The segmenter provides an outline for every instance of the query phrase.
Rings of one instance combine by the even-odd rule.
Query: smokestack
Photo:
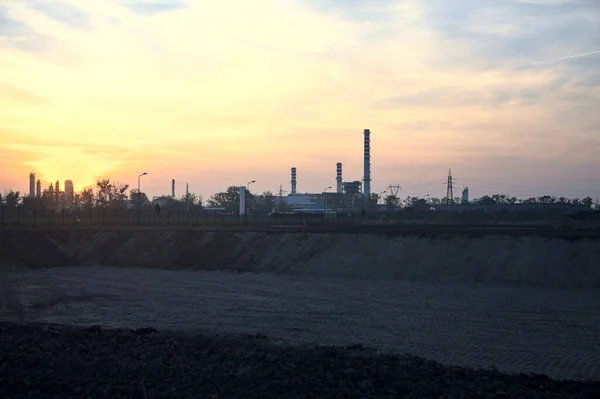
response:
[[[296,194],[296,186],[297,182],[296,177],[296,169],[297,168],[293,167],[291,169],[291,194],[294,195]]]
[[[365,128],[364,133],[364,178],[363,176],[364,182],[363,188],[364,196],[367,201],[370,197],[370,183],[371,179],[370,168],[370,130]]]
[[[172,179],[172,198],[175,198],[175,179]]]
[[[41,182],[38,178],[36,185],[36,197],[39,198],[41,197]]]
[[[337,193],[342,193],[342,163],[337,163],[336,168],[337,166],[336,171]]]
[[[30,198],[36,197],[35,196],[35,183],[36,181],[35,177],[36,177],[35,173],[30,173],[29,178],[29,194]]]

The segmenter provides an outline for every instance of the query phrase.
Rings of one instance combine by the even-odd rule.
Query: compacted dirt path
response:
[[[441,284],[392,281],[299,277],[269,274],[236,274],[216,272],[151,270],[136,268],[92,267],[68,267],[7,273],[12,286],[16,287],[24,307],[26,322],[129,328],[155,327],[159,330],[175,330],[202,333],[264,334],[276,341],[294,344],[348,345],[358,343],[384,352],[407,353],[438,361],[446,365],[497,369],[504,372],[542,373],[558,379],[600,380],[600,294],[594,290],[558,290],[465,284]],[[6,321],[14,316],[4,310],[0,315]]]

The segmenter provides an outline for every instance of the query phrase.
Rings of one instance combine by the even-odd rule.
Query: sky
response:
[[[545,194],[573,197],[600,197],[600,2],[593,0],[223,0],[219,1],[37,0],[0,0],[0,189],[28,191],[28,176],[33,170],[46,186],[53,181],[72,179],[77,191],[104,177],[136,188],[139,174],[146,171],[141,188],[151,196],[171,193],[171,179],[176,179],[176,195],[184,194],[185,186],[204,197],[253,180],[252,192],[290,190],[290,167],[297,167],[299,192],[322,192],[325,187],[335,186],[336,162],[343,163],[344,181],[363,179],[363,129],[371,129],[372,192],[381,192],[391,185],[401,185],[400,196],[445,196],[447,171],[452,168],[455,196],[467,185],[473,198],[498,192],[525,198]]]

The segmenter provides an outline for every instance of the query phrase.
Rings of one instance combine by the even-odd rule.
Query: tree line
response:
[[[494,194],[492,195],[485,195],[473,201],[473,203],[481,205],[512,204],[563,204],[582,205],[591,208],[594,203],[592,197],[579,198],[555,197],[557,196],[544,195],[537,197],[532,197],[521,199],[504,194]],[[401,206],[405,208],[410,208],[414,209],[418,208],[431,207],[453,203],[454,204],[463,204],[462,197],[457,197],[450,201],[446,198],[422,197],[407,197],[404,201],[392,196],[386,198],[386,204],[394,206]]]
[[[129,190],[129,185],[111,181],[107,179],[101,179],[96,182],[95,186],[85,188],[79,193],[70,198],[63,192],[51,192],[47,190],[39,197],[21,196],[19,191],[7,190],[2,198],[2,204],[6,207],[10,208],[18,206],[43,210],[61,210],[90,209],[94,208],[107,210],[142,209],[151,209],[155,206],[144,192],[140,192],[136,189]],[[155,202],[160,202],[165,209],[180,210],[194,209],[202,207],[202,198],[194,193],[189,193],[176,198],[166,196],[158,197]]]
[[[247,189],[245,196],[246,213],[251,214],[265,215],[274,211],[279,212],[284,212],[291,211],[291,207],[289,207],[285,201],[282,201],[270,191],[266,191],[261,194],[255,194]],[[216,193],[211,196],[207,202],[208,207],[223,208],[225,213],[236,214],[239,212],[240,202],[240,189],[236,186],[230,186],[223,192]]]
[[[239,187],[231,186],[222,192],[215,193],[204,204],[201,196],[194,193],[188,193],[176,198],[169,196],[161,196],[151,202],[146,194],[135,189],[128,190],[130,185],[103,179],[97,181],[94,187],[87,187],[72,198],[67,198],[63,192],[53,193],[47,191],[39,198],[35,197],[21,196],[19,191],[7,190],[0,198],[0,203],[9,208],[20,206],[44,210],[51,209],[88,209],[95,208],[115,210],[128,208],[141,209],[152,209],[158,202],[162,208],[180,211],[201,209],[207,207],[222,209],[224,213],[235,214],[239,213],[240,196]],[[568,204],[581,205],[591,208],[594,203],[592,197],[578,198],[571,198],[546,195],[521,199],[504,194],[493,194],[480,197],[473,202],[482,205],[507,204]],[[424,209],[450,203],[461,204],[463,199],[459,196],[450,201],[444,198],[409,196],[404,199],[391,195],[381,198],[377,194],[373,194],[369,206],[375,205],[381,201],[391,208]],[[246,189],[246,214],[267,214],[271,212],[288,212],[292,210],[290,206],[276,196],[270,191],[266,191],[261,194],[255,194]],[[363,206],[360,200],[356,206]]]

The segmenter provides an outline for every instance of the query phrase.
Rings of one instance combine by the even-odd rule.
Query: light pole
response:
[[[249,191],[250,184],[257,182],[254,180],[247,182],[246,187],[246,192],[245,194],[246,196]],[[247,198],[245,198],[244,205],[244,217],[247,218]]]
[[[326,217],[327,199],[327,190],[332,188],[331,186],[324,189],[324,220]]]
[[[138,204],[139,204],[141,197],[140,192],[141,194],[140,187],[141,181],[141,177],[147,175],[148,173],[146,172],[144,172],[138,176]]]
[[[142,174],[138,175],[138,188],[137,195],[138,215],[138,226],[140,222],[141,200],[141,187],[140,189],[141,181],[141,177],[147,175],[147,172],[143,172]]]

